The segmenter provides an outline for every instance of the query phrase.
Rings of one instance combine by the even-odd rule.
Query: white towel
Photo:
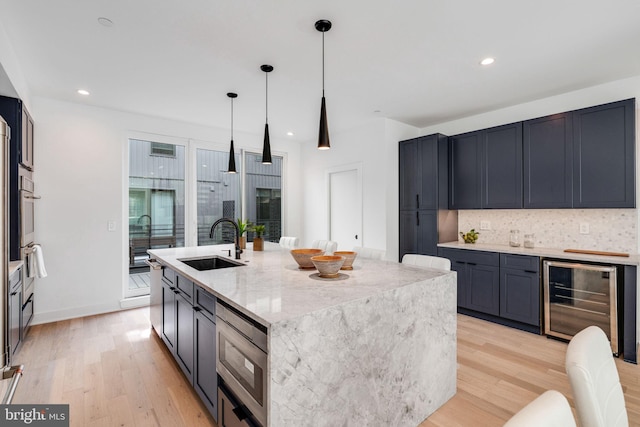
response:
[[[42,249],[40,245],[33,245],[33,253],[35,268],[35,272],[38,278],[42,278],[47,277],[47,273],[45,268]]]

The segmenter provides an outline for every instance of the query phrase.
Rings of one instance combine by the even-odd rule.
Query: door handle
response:
[[[416,194],[416,199],[417,207],[419,210],[420,206],[420,203],[419,194]]]
[[[416,212],[416,225],[418,226],[420,225],[419,216],[419,212]]]
[[[358,239],[358,235],[356,233],[355,237],[356,241]]]

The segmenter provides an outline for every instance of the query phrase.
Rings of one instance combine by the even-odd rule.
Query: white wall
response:
[[[36,192],[43,197],[38,202],[36,212],[36,241],[42,245],[49,277],[36,280],[35,324],[120,309],[128,262],[128,246],[123,225],[127,201],[126,186],[126,151],[128,135],[156,134],[201,141],[208,141],[228,149],[229,131],[88,106],[35,97],[31,109],[35,123],[35,174]],[[283,227],[290,234],[300,234],[300,145],[274,138],[272,142],[273,152],[287,152],[289,167],[284,183],[287,201],[285,218],[290,219]],[[262,137],[235,132],[236,153],[241,148],[261,149]],[[117,232],[107,232],[107,221],[117,221]]]
[[[327,151],[317,150],[316,145],[306,144],[303,152],[304,188],[304,231],[301,245],[309,245],[313,239],[328,239],[328,199],[326,179],[326,172],[333,168],[358,163],[362,166],[363,227],[361,239],[362,246],[386,250],[388,259],[397,259],[398,245],[398,145],[398,141],[416,136],[419,129],[381,117],[349,130],[331,134],[331,149]],[[345,251],[352,248],[338,248]]]

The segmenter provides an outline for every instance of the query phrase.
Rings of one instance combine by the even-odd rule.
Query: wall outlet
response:
[[[108,221],[108,230],[109,232],[113,232],[116,231],[116,222],[114,221]]]
[[[580,234],[589,234],[590,230],[589,223],[583,223],[580,223],[579,230]]]
[[[491,230],[490,221],[481,221],[480,224],[480,229],[483,230]]]

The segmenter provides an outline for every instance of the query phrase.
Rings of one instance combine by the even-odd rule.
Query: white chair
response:
[[[589,326],[578,333],[572,338],[567,348],[566,359],[566,370],[573,394],[578,418],[582,427],[625,427],[629,426],[625,403],[624,396],[609,341],[602,329],[596,326]]]
[[[312,243],[311,248],[315,248],[324,250],[325,254],[330,255],[334,253],[336,251],[337,247],[337,242],[328,240],[314,240]]]
[[[357,246],[353,248],[353,251],[358,253],[358,257],[366,259],[381,260],[385,258],[386,252],[382,250],[364,247]]]
[[[298,238],[296,237],[292,237],[284,236],[280,238],[279,243],[282,248],[289,249],[294,249],[298,247]]]
[[[504,427],[575,427],[576,423],[572,411],[568,402],[564,395],[557,391],[553,390],[548,390],[524,407],[504,424]]]
[[[405,254],[402,259],[403,264],[413,265],[422,267],[445,270],[451,270],[451,261],[446,258],[425,255],[413,254]]]

